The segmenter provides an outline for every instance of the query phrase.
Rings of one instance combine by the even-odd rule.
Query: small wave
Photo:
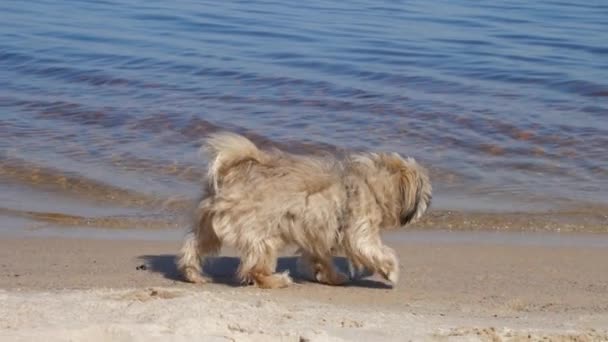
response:
[[[84,177],[80,175],[38,165],[25,161],[13,158],[3,158],[0,162],[0,178],[7,181],[23,184],[29,187],[55,191],[58,195],[62,194],[86,200],[109,203],[130,207],[184,209],[191,205],[191,201],[172,198],[158,198],[157,196],[140,193],[120,188]]]
[[[165,216],[156,218],[146,217],[121,216],[105,217],[89,217],[53,212],[41,212],[17,210],[0,207],[0,215],[30,219],[36,221],[63,227],[75,227],[82,228],[82,227],[114,229],[173,229],[181,227],[177,219]]]

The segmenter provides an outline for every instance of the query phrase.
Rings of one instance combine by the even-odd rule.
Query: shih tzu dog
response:
[[[204,145],[209,157],[209,168],[203,197],[197,207],[193,226],[186,238],[177,260],[178,268],[187,281],[206,284],[210,280],[202,274],[201,264],[205,256],[217,254],[223,245],[234,247],[240,253],[241,259],[238,275],[243,282],[253,282],[261,288],[279,288],[288,286],[293,282],[287,272],[276,274],[277,254],[284,246],[295,246],[301,254],[301,259],[317,282],[333,285],[343,284],[350,278],[336,269],[333,263],[333,254],[342,253],[355,270],[367,270],[379,273],[383,278],[394,284],[398,281],[399,269],[397,256],[390,247],[383,245],[380,236],[381,230],[399,227],[419,219],[430,205],[432,188],[426,170],[411,158],[403,158],[395,153],[359,153],[340,158],[297,155],[278,150],[262,150],[245,137],[231,133],[218,133],[211,136]]]

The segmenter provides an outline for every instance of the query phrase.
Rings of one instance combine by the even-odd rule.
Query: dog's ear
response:
[[[401,198],[401,204],[400,223],[402,226],[408,223],[416,222],[426,211],[431,204],[432,196],[432,187],[426,170],[421,166],[412,158],[403,159],[399,158],[401,161],[398,175],[399,179],[399,186]]]

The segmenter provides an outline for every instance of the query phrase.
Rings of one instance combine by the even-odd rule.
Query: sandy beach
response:
[[[229,251],[206,265],[206,271],[217,280],[216,284],[198,286],[181,282],[172,262],[180,241],[104,240],[58,238],[6,237],[0,240],[0,341],[48,340],[53,341],[131,341],[174,340],[235,341],[362,341],[370,340],[493,341],[547,340],[556,341],[607,341],[608,334],[608,253],[603,236],[579,234],[562,240],[569,241],[599,240],[603,243],[584,247],[569,243],[544,243],[555,239],[555,235],[522,235],[513,239],[462,233],[459,240],[439,232],[429,236],[412,233],[414,238],[399,239],[389,236],[389,244],[398,249],[402,264],[402,279],[394,289],[374,277],[365,278],[344,287],[330,287],[301,280],[289,289],[261,290],[251,286],[240,286],[231,279],[238,262]],[[286,255],[280,259],[279,268],[297,276],[294,257]]]
[[[608,12],[608,1],[307,1],[33,1],[0,1],[0,341],[538,341],[608,341]],[[401,279],[393,288],[373,274],[336,288],[308,281],[297,274],[296,258],[286,250],[278,262],[278,272],[289,272],[296,282],[286,289],[264,290],[239,284],[233,279],[240,260],[228,249],[204,266],[214,283],[198,285],[183,282],[173,263],[206,185],[211,158],[201,148],[210,134],[224,131],[241,134],[262,148],[308,155],[345,157],[358,152],[393,153],[413,159],[429,171],[433,203],[419,221],[384,234],[384,241],[399,253]],[[399,194],[399,205],[427,202],[424,185],[390,163],[390,176],[370,171],[367,183],[402,177],[413,179],[366,196],[343,181],[346,195],[331,198],[372,203],[388,208],[386,193]],[[315,181],[314,170],[325,173],[329,167],[301,169],[312,181],[292,182],[289,167],[275,173],[284,183],[266,188],[317,194],[330,183]],[[404,209],[392,212],[390,220],[370,218],[369,223],[391,226],[413,215]],[[339,222],[342,230],[355,205],[335,212],[340,220],[328,220],[328,210],[318,212],[325,222]],[[245,212],[259,222],[267,222],[254,206]],[[258,158],[245,157],[232,164],[245,168]],[[331,182],[349,174],[329,172]],[[297,220],[291,210],[279,220]],[[344,259],[334,260],[344,270]]]

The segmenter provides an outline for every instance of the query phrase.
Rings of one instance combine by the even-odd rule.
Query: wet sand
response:
[[[311,341],[336,340],[528,340],[528,335],[534,340],[606,341],[608,337],[608,251],[605,244],[542,243],[555,240],[555,234],[529,236],[531,243],[521,234],[516,240],[503,237],[456,239],[439,232],[434,237],[405,233],[403,240],[388,236],[389,243],[398,250],[402,264],[402,279],[394,289],[373,277],[363,279],[344,287],[330,287],[300,280],[293,287],[277,290],[263,290],[234,283],[231,276],[239,262],[228,253],[215,259],[205,268],[219,283],[201,286],[184,283],[178,277],[172,261],[180,241],[105,240],[55,238],[6,237],[0,240],[0,340],[32,340],[44,337],[53,340],[165,340],[168,336],[178,340],[196,337],[220,341],[262,340]],[[279,268],[296,274],[294,258],[287,255],[280,259]],[[594,240],[594,235],[576,234],[564,241],[578,241]],[[598,240],[607,240],[603,235],[597,235]]]

